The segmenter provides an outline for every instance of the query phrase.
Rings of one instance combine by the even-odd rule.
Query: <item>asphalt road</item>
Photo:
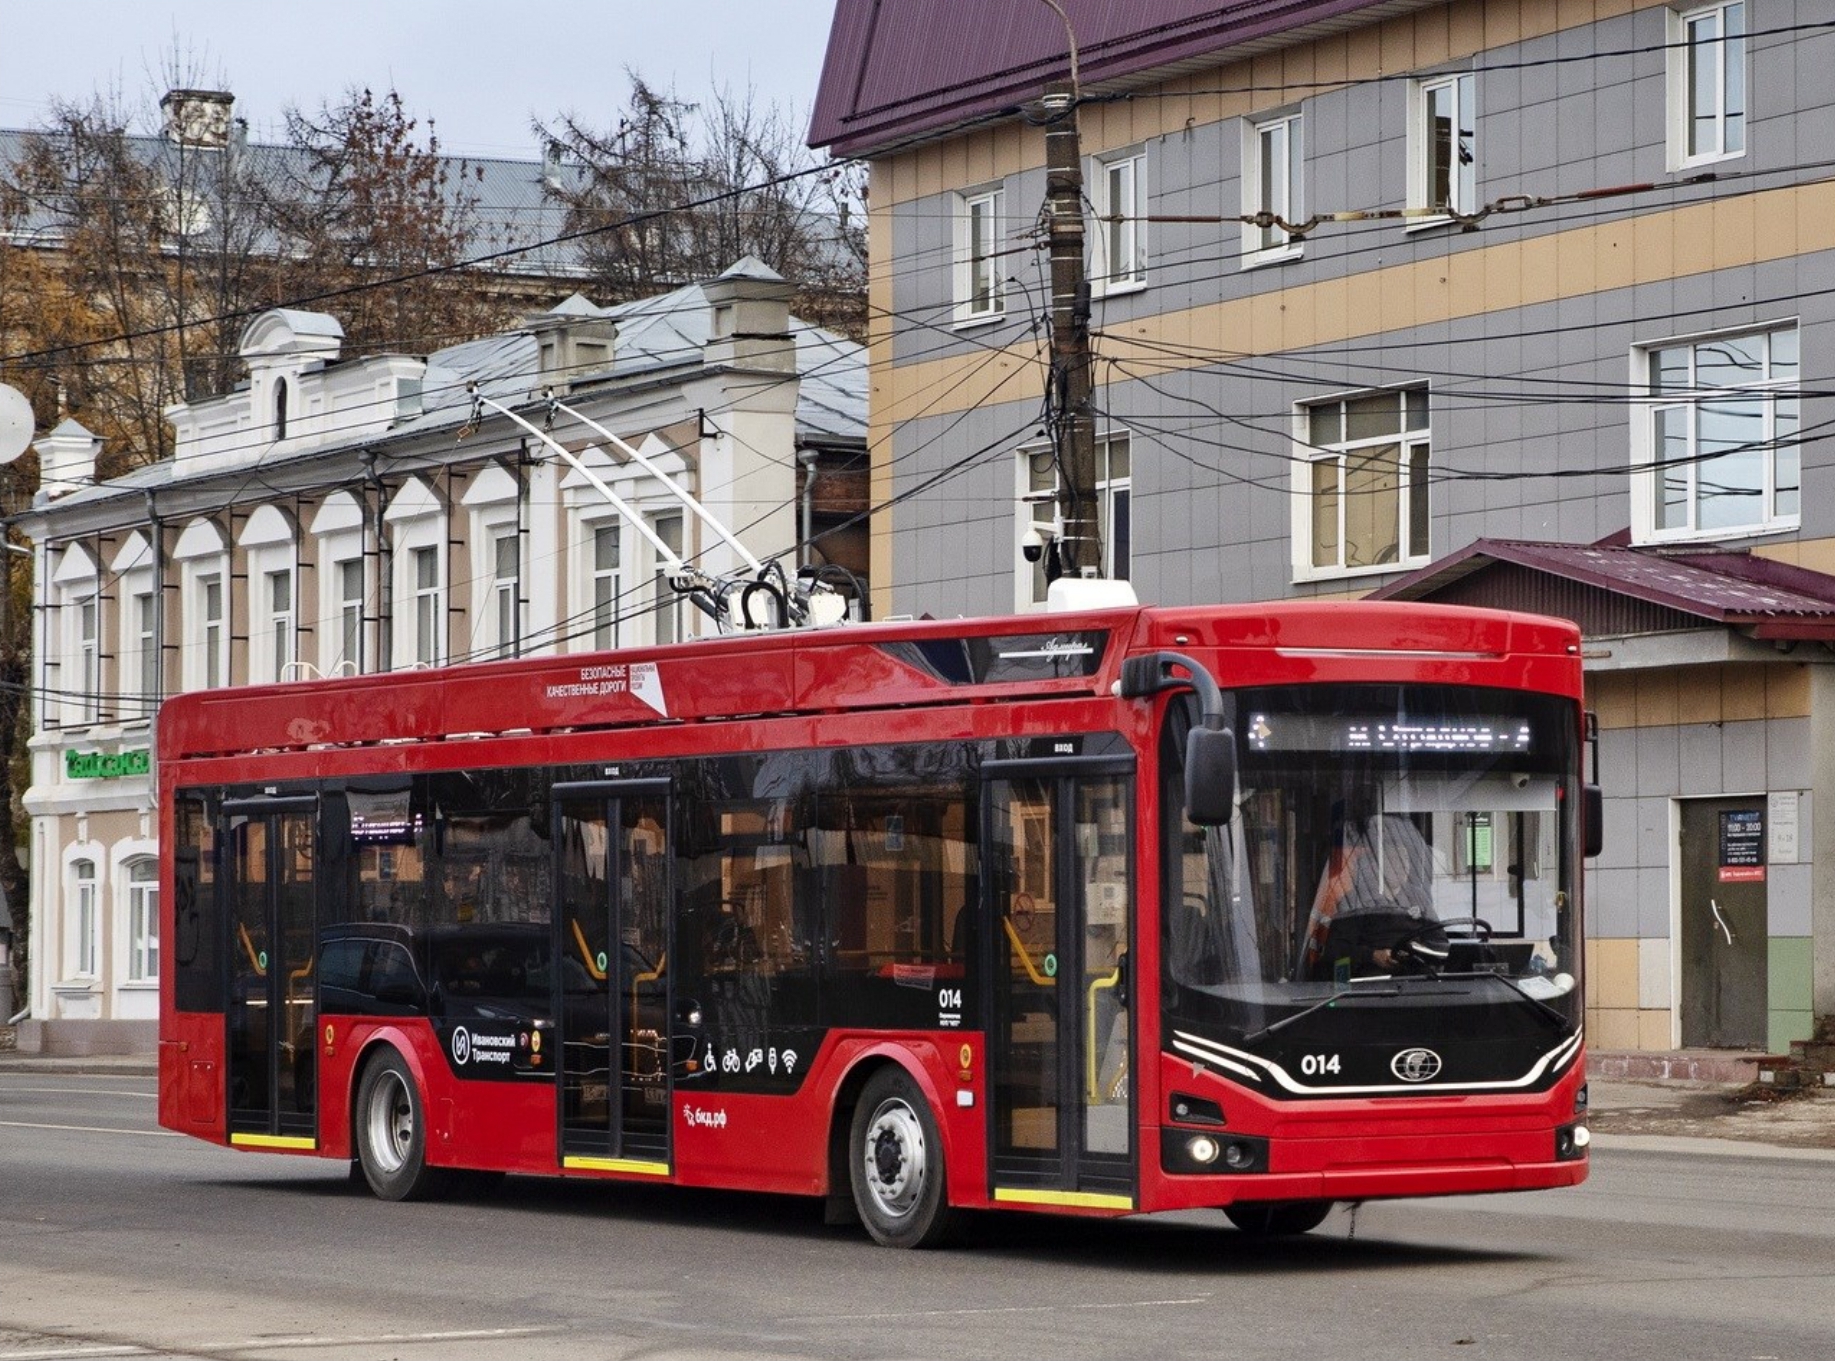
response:
[[[1216,1214],[1098,1223],[1007,1216],[976,1221],[966,1246],[918,1255],[875,1248],[855,1229],[824,1227],[816,1204],[783,1198],[513,1179],[492,1195],[436,1204],[386,1205],[353,1188],[340,1164],[219,1150],[157,1131],[148,1078],[46,1073],[0,1066],[0,1361],[155,1356],[231,1358],[864,1357],[958,1358],[1206,1357],[1703,1358],[1823,1358],[1835,1350],[1835,1160],[1717,1153],[1602,1149],[1588,1185],[1563,1192],[1366,1206],[1305,1238],[1268,1246],[1234,1233]]]

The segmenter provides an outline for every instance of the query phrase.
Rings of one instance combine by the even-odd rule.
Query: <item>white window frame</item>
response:
[[[1305,216],[1304,167],[1304,121],[1302,111],[1293,110],[1242,121],[1241,188],[1242,213],[1247,217],[1268,208],[1289,222],[1301,222]],[[1297,259],[1303,255],[1303,240],[1274,227],[1264,229],[1245,222],[1241,230],[1240,265],[1245,269]],[[1263,203],[1262,183],[1268,167],[1269,140],[1280,137],[1283,151],[1282,175],[1273,187],[1273,203]]]
[[[584,633],[586,647],[593,650],[615,649],[621,644],[624,582],[624,551],[628,538],[621,523],[612,517],[582,521],[583,537],[580,546],[580,579],[584,584],[583,612],[588,625]],[[613,561],[609,567],[600,563],[599,550],[602,535],[610,535]]]
[[[158,981],[160,940],[158,863],[156,857],[138,856],[125,862],[121,869],[120,880],[126,901],[123,916],[126,929],[126,982],[131,985],[156,985]]]
[[[523,558],[522,536],[514,525],[496,527],[488,538],[489,566],[488,585],[492,639],[491,646],[497,658],[505,658],[516,654],[521,642]],[[509,558],[509,573],[504,572],[506,550]]]
[[[293,565],[281,565],[264,570],[261,575],[261,606],[263,642],[263,671],[265,678],[277,682],[291,679],[292,665],[297,658],[297,571]]]
[[[99,590],[92,587],[88,592],[72,596],[69,613],[73,626],[71,651],[77,662],[74,699],[77,725],[96,724],[101,720],[102,679],[102,628],[103,602]]]
[[[336,559],[331,565],[330,582],[335,595],[335,618],[338,655],[326,669],[327,674],[348,670],[358,674],[363,673],[365,660],[365,614],[367,606],[367,574],[364,556],[360,555]],[[356,587],[353,595],[348,578],[353,567],[356,575]]]
[[[1295,581],[1348,578],[1395,573],[1425,564],[1431,559],[1433,442],[1430,394],[1427,386],[1417,385],[1346,393],[1314,402],[1296,404],[1292,508],[1293,571]],[[1351,462],[1364,450],[1378,450],[1394,445],[1396,462],[1397,556],[1391,561],[1351,566],[1346,561],[1348,516],[1345,484]],[[1314,560],[1314,526],[1315,472],[1324,464],[1336,464],[1336,561],[1322,564]],[[1347,405],[1375,398],[1394,398],[1398,411],[1397,429],[1363,437],[1345,438]],[[1314,412],[1338,406],[1340,437],[1334,441],[1314,443],[1311,438]],[[1415,523],[1416,492],[1427,499],[1420,503],[1422,524]],[[1419,396],[1420,424],[1414,421],[1415,396]],[[1416,473],[1417,457],[1426,464],[1418,480]]]
[[[1090,163],[1088,174],[1090,200],[1094,211],[1089,253],[1089,274],[1093,296],[1112,297],[1142,290],[1148,286],[1148,223],[1147,160],[1144,149],[1137,147],[1096,157]],[[1102,220],[1112,216],[1123,218],[1118,223]]]
[[[1042,555],[1039,563],[1025,560],[1022,541],[1029,530],[1037,530],[1048,542],[1058,534],[1058,480],[1051,446],[1033,443],[1016,451],[1015,582],[1015,606],[1020,613],[1045,609],[1048,588]],[[1119,428],[1101,434],[1096,440],[1098,517],[1102,536],[1103,574],[1110,579],[1131,580],[1133,559],[1132,482],[1132,436],[1128,430]],[[1114,529],[1119,519],[1128,526],[1129,551],[1118,563]],[[1115,474],[1114,461],[1116,449],[1126,450],[1127,471]]]
[[[442,665],[450,654],[450,623],[447,606],[449,575],[447,514],[442,502],[427,484],[416,477],[399,489],[383,516],[391,537],[393,619],[385,664],[400,670]],[[431,552],[432,583],[423,586],[418,573],[422,552]]]
[[[69,949],[67,977],[72,980],[91,981],[99,978],[101,963],[101,898],[100,859],[93,854],[83,853],[68,859],[69,923],[67,944]]]
[[[410,634],[410,660],[415,666],[439,666],[444,660],[443,632],[445,590],[441,570],[442,558],[437,545],[419,545],[410,548],[406,554],[414,603],[414,624]]]
[[[220,530],[207,520],[194,521],[181,535],[173,554],[179,565],[181,635],[180,684],[185,691],[220,687],[229,684],[230,646],[230,558]],[[207,589],[213,582],[217,589],[217,614],[213,621],[207,614]]]
[[[647,545],[653,585],[649,615],[651,636],[657,644],[682,642],[687,638],[683,596],[671,587],[668,580],[671,569],[653,545]],[[651,513],[646,517],[653,532],[680,557],[687,561],[685,546],[686,518],[682,510]]]
[[[1632,532],[1635,542],[1646,543],[1739,538],[1791,531],[1801,527],[1802,448],[1795,448],[1796,487],[1780,488],[1777,440],[1800,438],[1802,414],[1800,397],[1802,331],[1794,320],[1668,339],[1634,347],[1630,360],[1634,402],[1631,447]],[[1710,464],[1701,458],[1700,414],[1718,399],[1761,400],[1759,443],[1763,467],[1757,492],[1758,516],[1741,524],[1702,525],[1701,473]],[[1716,342],[1760,338],[1764,377],[1753,381],[1715,387],[1698,386],[1699,350]],[[1686,524],[1663,527],[1658,505],[1666,490],[1658,426],[1677,418],[1687,450],[1676,463],[1686,491]],[[1651,365],[1657,353],[1688,349],[1687,381],[1671,394],[1658,389]],[[1789,334],[1795,362],[1780,361],[1777,354],[1778,337]]]
[[[1744,0],[1723,0],[1715,4],[1666,10],[1667,167],[1672,171],[1745,156],[1750,139],[1752,90],[1749,60],[1749,9]],[[1691,103],[1691,76],[1698,47],[1713,68],[1713,145],[1704,149],[1691,149],[1694,115]],[[1736,93],[1740,105],[1732,139],[1728,138],[1730,95]],[[1696,39],[1696,28],[1710,21],[1717,22],[1719,36]],[[1725,37],[1729,19],[1737,17],[1741,32],[1733,37]],[[1736,91],[1730,87],[1729,72],[1737,73]]]
[[[126,724],[149,719],[163,686],[159,654],[158,612],[160,601],[151,570],[151,547],[144,534],[136,532],[127,539],[110,564],[115,596],[120,603],[118,613],[116,708],[117,717]]]
[[[1454,212],[1468,214],[1478,210],[1477,168],[1479,160],[1475,72],[1453,72],[1411,80],[1408,87],[1408,166],[1407,205],[1415,210],[1443,206],[1430,201],[1432,176],[1431,163],[1435,142],[1429,119],[1436,92],[1451,89],[1457,124],[1471,118],[1470,128],[1455,127],[1454,165],[1449,172],[1449,204],[1443,205]],[[1453,220],[1449,213],[1409,219],[1409,230],[1438,226]],[[1470,134],[1470,160],[1462,166],[1458,161],[1459,132]]]
[[[310,524],[316,570],[313,574],[317,599],[310,604],[314,614],[315,663],[324,676],[362,674],[376,665],[371,603],[374,554],[367,552],[368,527],[364,505],[349,492],[338,492],[327,498],[319,507]],[[358,566],[359,594],[347,595],[344,570],[353,563]],[[299,598],[303,618],[309,603],[303,588]]]
[[[997,184],[963,192],[955,196],[953,292],[956,325],[971,326],[998,320],[1006,314],[1001,264],[1005,229],[1004,188]],[[987,273],[987,297],[977,298],[977,275],[984,267]]]

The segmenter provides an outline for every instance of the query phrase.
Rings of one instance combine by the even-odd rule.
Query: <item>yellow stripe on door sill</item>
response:
[[[1007,1203],[1086,1208],[1132,1210],[1135,1205],[1131,1196],[1101,1193],[1041,1190],[1018,1188],[995,1188],[994,1201]]]
[[[602,1171],[666,1177],[670,1175],[671,1169],[668,1164],[647,1161],[577,1156],[566,1156],[562,1163],[563,1169],[572,1170]]]
[[[229,1140],[232,1146],[262,1149],[293,1150],[311,1151],[317,1149],[316,1139],[311,1137],[282,1136],[242,1133],[232,1133]]]

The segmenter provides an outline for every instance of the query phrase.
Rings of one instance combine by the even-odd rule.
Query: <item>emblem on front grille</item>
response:
[[[1428,1081],[1438,1075],[1442,1067],[1442,1060],[1438,1054],[1426,1048],[1411,1048],[1398,1053],[1391,1061],[1391,1068],[1396,1077],[1405,1082],[1416,1083]]]

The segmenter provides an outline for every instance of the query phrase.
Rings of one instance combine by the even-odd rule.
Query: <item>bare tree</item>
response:
[[[559,155],[566,170],[549,191],[565,205],[569,229],[593,233],[580,246],[606,301],[628,301],[716,274],[743,256],[753,254],[798,286],[797,314],[857,335],[864,331],[865,240],[859,213],[863,180],[849,167],[827,166],[803,145],[796,120],[776,104],[761,106],[752,91],[718,90],[707,105],[690,103],[627,70],[633,93],[616,123],[602,132],[569,113],[535,130]]]
[[[362,351],[422,352],[487,332],[506,320],[507,303],[492,296],[485,277],[461,268],[470,254],[483,247],[476,196],[465,181],[474,172],[443,157],[431,120],[423,140],[398,93],[361,89],[309,115],[296,108],[288,111],[288,143],[302,152],[292,173],[270,189],[269,204],[282,258],[291,264],[286,285],[295,296],[315,297],[344,324],[347,348]]]

